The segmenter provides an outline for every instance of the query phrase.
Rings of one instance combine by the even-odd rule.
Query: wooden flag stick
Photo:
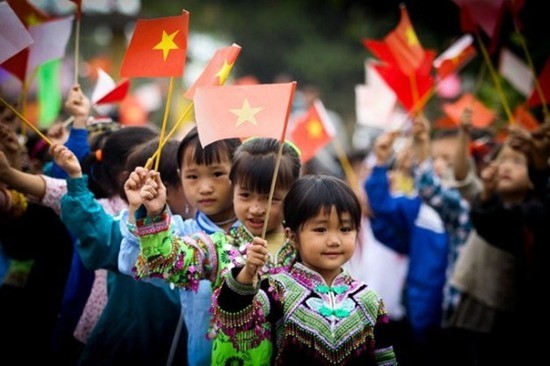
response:
[[[497,91],[502,103],[509,122],[511,124],[515,123],[513,117],[510,107],[502,89],[501,83],[492,63],[488,52],[482,40],[480,35],[477,33],[476,35],[481,51],[490,74]]]
[[[148,160],[145,166],[146,170],[151,168],[153,163],[166,143],[174,134],[178,129],[192,108],[194,103],[190,103],[186,108],[185,110],[176,123],[169,132],[166,136],[166,137],[160,144],[159,142],[159,146],[155,152]]]
[[[74,69],[74,83],[78,85],[79,64],[79,50],[80,28],[81,22],[80,17],[77,17],[76,23],[75,42]]]
[[[513,24],[514,23],[515,30],[518,35],[519,42],[524,52],[527,62],[529,68],[532,74],[536,91],[541,101],[543,108],[544,117],[547,118],[549,115],[549,111],[545,97],[537,76],[532,58],[528,50],[525,38],[523,36],[517,24],[517,22],[514,18]]]
[[[174,77],[170,77],[169,89],[168,92],[165,110],[164,116],[159,138],[159,148],[157,149],[158,155],[155,161],[155,170],[158,170],[158,168],[160,161],[161,152],[162,148],[161,143],[164,139],[164,135],[166,130],[167,121],[170,110],[171,99],[173,90],[173,85]]]
[[[17,110],[1,97],[0,98],[0,102],[1,102],[9,109],[22,121],[28,126],[32,129],[46,142],[50,145],[52,145],[52,142],[37,128],[31,123],[20,113]]]

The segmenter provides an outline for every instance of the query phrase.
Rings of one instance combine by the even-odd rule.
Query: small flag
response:
[[[0,2],[0,64],[7,60],[29,46],[34,42],[31,36],[23,24],[9,5],[5,2]]]
[[[307,162],[316,155],[318,151],[332,141],[336,134],[336,131],[322,102],[317,99],[305,114],[297,119],[293,124],[293,128],[288,139],[298,146],[301,152],[300,156],[302,163]]]
[[[120,73],[122,77],[168,77],[182,76],[184,71],[187,49],[187,44],[189,21],[189,12],[184,10],[181,16],[167,17],[147,20],[145,19],[138,19],[134,32],[123,59]]]
[[[193,100],[197,88],[204,86],[219,86],[224,84],[241,50],[241,46],[234,44],[217,50],[212,58],[204,70],[192,86],[188,89],[184,95],[188,99]]]
[[[114,103],[122,101],[125,97],[129,89],[129,79],[123,79],[117,85],[114,81],[102,68],[98,68],[98,77],[95,88],[92,93],[91,101],[93,105],[97,105]]]
[[[473,38],[469,33],[461,37],[442,53],[434,60],[433,65],[440,80],[441,80],[452,74],[456,73],[478,54],[473,45]]]
[[[543,94],[545,105],[550,101],[550,57],[546,62],[544,66],[537,79]],[[535,107],[540,105],[543,103],[537,90],[533,90],[528,100],[528,106]]]
[[[499,73],[517,90],[526,97],[530,95],[533,90],[534,80],[531,72],[527,64],[509,50],[507,49],[503,49],[500,54]]]
[[[400,21],[396,28],[387,35],[383,41],[367,40],[363,40],[364,46],[372,52],[377,57],[384,62],[398,67],[405,75],[412,75],[417,68],[421,66],[425,58],[425,51],[420,43],[410,20],[406,7],[404,5],[400,7],[401,15]]]
[[[46,62],[57,59],[62,59],[65,54],[66,46],[71,35],[74,16],[72,15],[66,17],[48,21],[40,24],[29,27],[29,32],[35,42],[30,48],[26,71],[27,75],[31,74],[37,67]]]
[[[453,103],[445,103],[442,107],[445,114],[458,126],[460,122],[460,119],[465,108],[470,107],[472,108],[472,125],[476,128],[485,128],[489,126],[495,118],[495,113],[480,102],[470,93],[465,93],[460,99]]]
[[[21,21],[27,27],[40,24],[53,18],[40,9],[36,7],[26,0],[7,0],[7,2],[17,15]]]
[[[296,86],[296,82],[286,83],[228,86],[210,86],[198,88],[194,100],[195,116],[200,142],[203,147],[215,141],[227,138],[244,138],[256,136],[277,138],[275,139],[283,140]]]

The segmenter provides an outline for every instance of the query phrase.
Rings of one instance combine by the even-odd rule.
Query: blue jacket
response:
[[[440,217],[432,208],[423,202],[421,198],[416,195],[412,196],[394,195],[390,192],[387,167],[376,166],[364,185],[374,216],[371,220],[372,232],[380,242],[398,252],[409,256],[409,267],[406,286],[405,303],[408,318],[415,335],[421,339],[425,336],[425,332],[428,328],[441,326],[443,287],[445,283],[448,251],[448,237]]]
[[[103,208],[94,198],[87,185],[87,176],[80,178],[67,180],[67,194],[61,198],[61,216],[64,223],[78,238],[78,251],[85,266],[90,269],[108,269],[108,302],[90,335],[80,358],[79,365],[118,364],[141,365],[186,365],[186,337],[185,330],[181,331],[178,327],[181,310],[177,291],[170,289],[169,286],[160,287],[136,280],[118,271],[118,255],[122,239],[119,220],[106,213]],[[176,351],[172,353],[172,343],[177,344]]]

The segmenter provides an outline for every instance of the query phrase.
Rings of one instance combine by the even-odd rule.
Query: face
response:
[[[357,231],[353,225],[353,221],[349,213],[344,213],[339,217],[335,208],[336,207],[332,207],[329,214],[325,213],[323,210],[315,217],[307,221],[299,232],[296,238],[287,227],[286,231],[287,235],[295,245],[299,252],[304,265],[322,275],[328,285],[331,285],[332,281],[341,271],[341,266],[350,259],[354,252],[357,236]]]
[[[234,204],[234,210],[237,217],[250,232],[253,236],[261,236],[265,220],[269,195],[257,193],[238,184],[235,184],[233,200]],[[274,233],[283,231],[283,213],[282,202],[288,190],[275,189],[272,199],[266,233]]]
[[[194,216],[194,211],[187,202],[185,197],[185,193],[181,184],[176,186],[166,186],[167,202],[172,212],[181,216],[185,219],[190,218]]]
[[[524,154],[518,152],[506,146],[501,152],[497,160],[498,164],[498,176],[497,191],[501,194],[507,194],[524,193],[528,191],[532,186],[528,173],[527,159]]]
[[[181,180],[187,201],[191,206],[207,215],[213,221],[219,221],[226,220],[234,216],[232,198],[232,187],[229,178],[229,173],[231,165],[230,159],[225,159],[220,162],[209,165],[197,165],[191,158],[185,158],[180,169]],[[189,156],[187,148],[184,154],[185,157]]]
[[[455,153],[457,146],[457,139],[453,137],[449,137],[432,141],[431,149],[431,153],[433,161],[433,165],[435,173],[440,177],[447,178],[451,173],[453,157]]]

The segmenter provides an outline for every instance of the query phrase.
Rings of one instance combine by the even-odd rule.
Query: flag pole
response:
[[[162,146],[162,141],[164,140],[164,136],[166,129],[167,121],[170,110],[170,107],[173,89],[174,77],[170,77],[169,87],[163,121],[159,137],[159,146],[157,149],[158,155],[155,161],[155,165],[154,169],[157,170],[159,166]]]
[[[513,116],[507,100],[502,89],[502,87],[497,74],[492,63],[487,50],[478,32],[476,32],[476,36],[483,56],[489,72],[497,90],[497,92],[502,102],[507,117],[510,124],[513,124],[514,122]]]
[[[159,145],[159,147],[152,156],[148,159],[146,164],[145,167],[146,169],[150,169],[153,163],[154,159],[156,159],[162,149],[166,143],[174,134],[178,129],[192,108],[193,107],[193,103],[191,102],[186,108],[176,123],[169,132]]]
[[[52,145],[52,142],[37,128],[24,117],[21,113],[17,111],[17,109],[12,106],[6,101],[1,97],[0,98],[0,102],[2,103],[16,115],[22,121],[28,126],[32,129],[46,142],[50,145]]]
[[[542,103],[544,116],[546,119],[549,115],[549,112],[546,99],[544,95],[543,91],[539,82],[537,76],[532,58],[528,50],[525,38],[522,34],[516,20],[514,16],[513,22],[515,30],[518,36],[519,42],[523,50],[530,70],[533,76],[535,86],[535,90],[536,90]]]
[[[76,22],[75,43],[74,67],[74,83],[78,85],[79,64],[79,44],[81,23],[80,16],[78,16]]]

